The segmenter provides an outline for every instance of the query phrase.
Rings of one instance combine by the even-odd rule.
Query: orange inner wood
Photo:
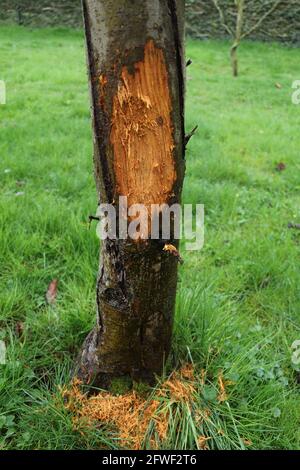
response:
[[[134,203],[144,204],[148,207],[152,204],[161,204],[168,201],[176,178],[176,172],[173,155],[174,146],[173,129],[171,118],[171,101],[166,64],[162,50],[156,47],[152,39],[145,44],[143,61],[137,62],[132,75],[124,65],[122,70],[120,83],[113,101],[112,125],[110,139],[114,152],[114,168],[118,195],[127,196],[129,206]]]

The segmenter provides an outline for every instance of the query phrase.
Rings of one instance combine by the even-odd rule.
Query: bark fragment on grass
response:
[[[106,424],[114,427],[117,431],[121,446],[136,450],[142,449],[150,424],[154,426],[155,430],[150,439],[151,448],[155,449],[167,439],[170,419],[170,413],[175,413],[178,406],[185,404],[190,406],[196,395],[196,375],[192,364],[186,364],[178,371],[173,372],[169,378],[157,389],[155,394],[138,393],[135,389],[121,395],[117,395],[104,391],[97,395],[88,397],[81,389],[81,382],[75,379],[69,388],[60,390],[65,401],[65,407],[72,413],[74,429],[83,435],[87,427],[93,427]],[[199,436],[199,446],[204,443],[203,436]],[[174,406],[165,406],[171,402]]]

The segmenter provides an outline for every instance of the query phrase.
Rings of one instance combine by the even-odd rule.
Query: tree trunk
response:
[[[235,42],[232,46],[230,52],[231,60],[232,72],[234,77],[238,77],[238,59],[237,50],[240,44]]]
[[[94,137],[94,155],[95,177],[100,202],[111,203],[118,210],[119,196],[128,196],[128,206],[136,203],[143,204],[148,208],[153,204],[171,204],[180,202],[184,173],[184,36],[184,0],[83,0],[83,5],[92,106]],[[76,376],[85,383],[92,383],[105,388],[113,378],[129,375],[132,379],[152,382],[156,374],[160,374],[170,349],[177,282],[177,258],[163,249],[165,240],[126,239],[107,239],[101,243],[100,265],[96,291],[97,315],[97,324],[85,341],[77,363]],[[177,246],[171,235],[169,242]]]
[[[234,77],[238,77],[238,60],[237,51],[241,41],[242,37],[243,26],[244,18],[244,14],[245,0],[236,0],[237,10],[237,14],[236,27],[234,43],[233,44],[230,51],[232,68],[233,74]]]

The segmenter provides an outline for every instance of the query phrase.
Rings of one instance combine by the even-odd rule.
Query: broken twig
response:
[[[188,143],[193,136],[196,132],[198,128],[198,125],[196,125],[192,130],[191,132],[185,135],[185,147],[186,147]]]
[[[183,259],[181,257],[179,252],[175,246],[171,244],[165,244],[163,250],[164,251],[169,253],[176,257],[179,263],[182,264],[184,263]]]
[[[99,217],[90,215],[89,218],[89,230],[91,226],[91,224],[93,220],[100,221],[100,218]]]

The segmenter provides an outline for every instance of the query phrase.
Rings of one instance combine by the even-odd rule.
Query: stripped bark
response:
[[[180,201],[184,172],[184,75],[185,65],[183,45],[184,27],[184,0],[83,0],[83,5],[92,106],[94,137],[94,163],[96,184],[100,201],[112,204],[118,209],[118,196],[128,196],[128,204],[172,204]],[[83,382],[107,386],[112,378],[129,375],[135,380],[153,381],[155,374],[160,374],[170,349],[177,280],[177,259],[163,249],[165,240],[104,240],[101,245],[100,265],[97,283],[97,324],[86,340],[81,351],[75,373]],[[177,244],[171,237],[169,243]]]

